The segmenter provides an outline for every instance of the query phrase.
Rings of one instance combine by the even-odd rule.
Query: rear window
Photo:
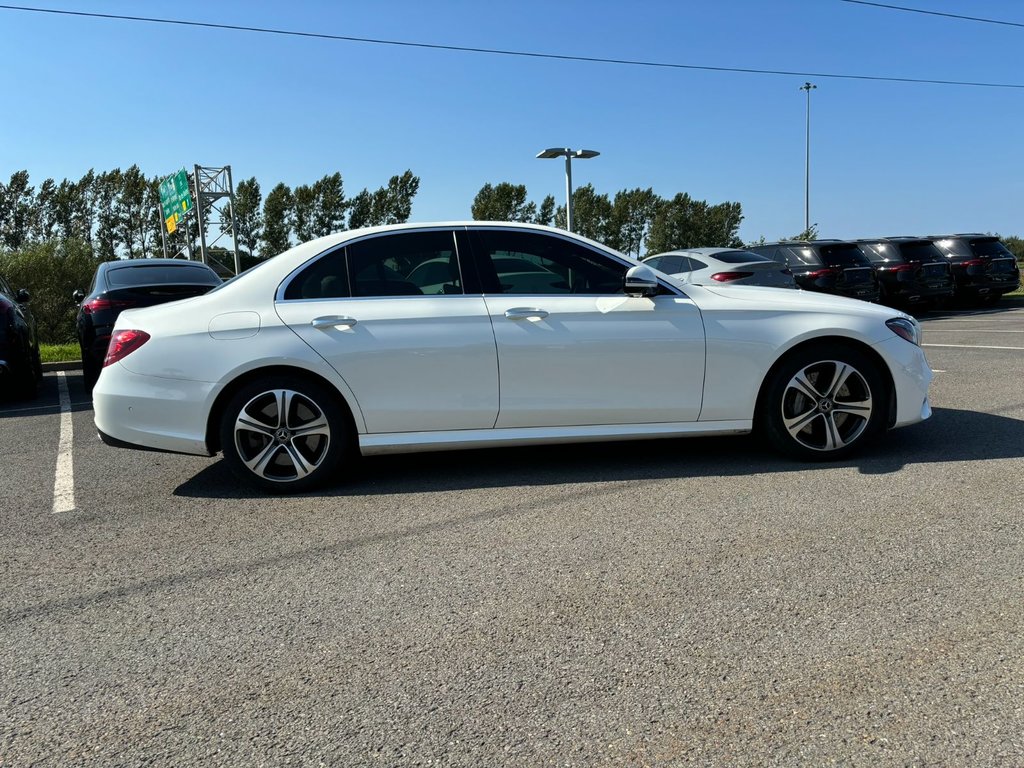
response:
[[[1006,257],[1013,257],[1013,253],[1002,243],[997,239],[989,239],[975,239],[970,241],[970,246],[975,256],[999,258]]]
[[[909,262],[915,262],[928,263],[943,260],[943,256],[940,250],[931,242],[915,242],[913,243],[900,243],[900,249],[905,260]]]
[[[220,279],[210,268],[200,265],[184,264],[180,266],[172,265],[153,265],[140,264],[120,267],[107,270],[107,281],[111,287],[127,287],[160,284],[195,284],[215,286],[221,283]]]
[[[939,248],[941,253],[952,261],[961,261],[973,258],[973,254],[970,245],[965,241],[954,239],[941,239],[935,241],[935,245]]]
[[[727,251],[709,255],[710,257],[727,264],[738,264],[756,262],[768,262],[774,260],[757,253],[737,250],[735,251]]]
[[[870,262],[857,246],[851,243],[820,246],[821,259],[827,266],[854,267],[870,266]]]
[[[781,252],[787,254],[787,263],[791,266],[810,266],[815,267],[819,266],[823,263],[813,248],[802,246],[790,246],[783,248],[779,248]]]
[[[901,262],[902,258],[899,249],[894,245],[890,243],[859,243],[858,245],[861,251],[871,262],[876,264],[885,263]]]

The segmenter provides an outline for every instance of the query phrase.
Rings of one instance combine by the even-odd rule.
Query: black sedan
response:
[[[0,394],[28,397],[34,396],[43,375],[35,320],[27,307],[30,297],[27,289],[13,290],[4,278],[0,277]]]
[[[99,265],[89,292],[77,291],[73,296],[80,304],[77,320],[77,333],[82,355],[84,383],[88,391],[95,384],[103,365],[112,328],[117,317],[123,310],[150,306],[188,298],[204,294],[222,282],[214,270],[205,264],[177,259],[138,259],[106,262]]]

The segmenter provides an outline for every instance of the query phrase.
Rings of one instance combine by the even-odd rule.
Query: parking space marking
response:
[[[59,371],[57,376],[60,404],[60,434],[55,473],[53,513],[56,514],[75,510],[72,451],[73,445],[73,429],[70,397],[65,372]]]
[[[47,405],[10,409],[3,409],[0,414],[5,415],[19,413],[59,411],[60,404],[54,405]],[[91,400],[81,401],[70,402],[70,406],[73,408],[84,405],[91,406]]]
[[[925,343],[921,346],[928,347],[938,347],[955,348],[976,349],[1005,350],[1011,350],[1024,351],[1024,347],[993,346],[987,345],[946,344]]]

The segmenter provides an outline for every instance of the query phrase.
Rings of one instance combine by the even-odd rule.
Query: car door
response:
[[[704,332],[699,310],[687,297],[668,293],[651,298],[627,297],[622,288],[628,264],[571,238],[538,231],[491,228],[470,228],[471,241],[498,350],[500,399],[497,427],[540,427],[697,421],[701,407],[705,357]],[[533,272],[495,268],[513,260],[531,265]]]
[[[279,291],[276,305],[279,317],[335,369],[354,394],[369,433],[377,433],[492,428],[498,413],[498,368],[493,332],[480,291],[467,292],[454,232],[447,228],[381,234],[353,242],[319,257],[288,280]]]

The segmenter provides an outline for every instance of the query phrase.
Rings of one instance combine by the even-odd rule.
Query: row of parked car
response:
[[[746,284],[797,288],[828,293],[904,308],[933,306],[954,299],[977,303],[993,303],[1020,285],[1020,273],[1014,255],[994,235],[960,234],[937,237],[900,237],[842,240],[783,241],[753,245],[746,250],[705,248],[681,250],[645,257],[647,265],[694,284]],[[120,312],[200,295],[221,284],[221,278],[209,267],[200,263],[169,259],[111,261],[99,265],[88,291],[77,291],[73,297],[79,305],[77,327],[86,390],[92,389],[103,366],[115,321]],[[41,376],[39,346],[27,290],[14,291],[0,277],[0,390],[31,396]],[[516,281],[519,292],[552,293],[543,280],[558,278],[553,273],[507,270],[506,281]],[[448,265],[440,279],[446,281]]]
[[[1001,296],[1020,287],[1020,273],[1014,254],[995,236],[982,234],[958,234],[945,236],[869,238],[847,241],[831,239],[774,242],[754,245],[745,250],[706,248],[676,251],[645,257],[644,262],[659,270],[694,283],[718,282],[791,287],[840,295],[901,308],[937,306],[952,300],[976,304],[994,304]]]

